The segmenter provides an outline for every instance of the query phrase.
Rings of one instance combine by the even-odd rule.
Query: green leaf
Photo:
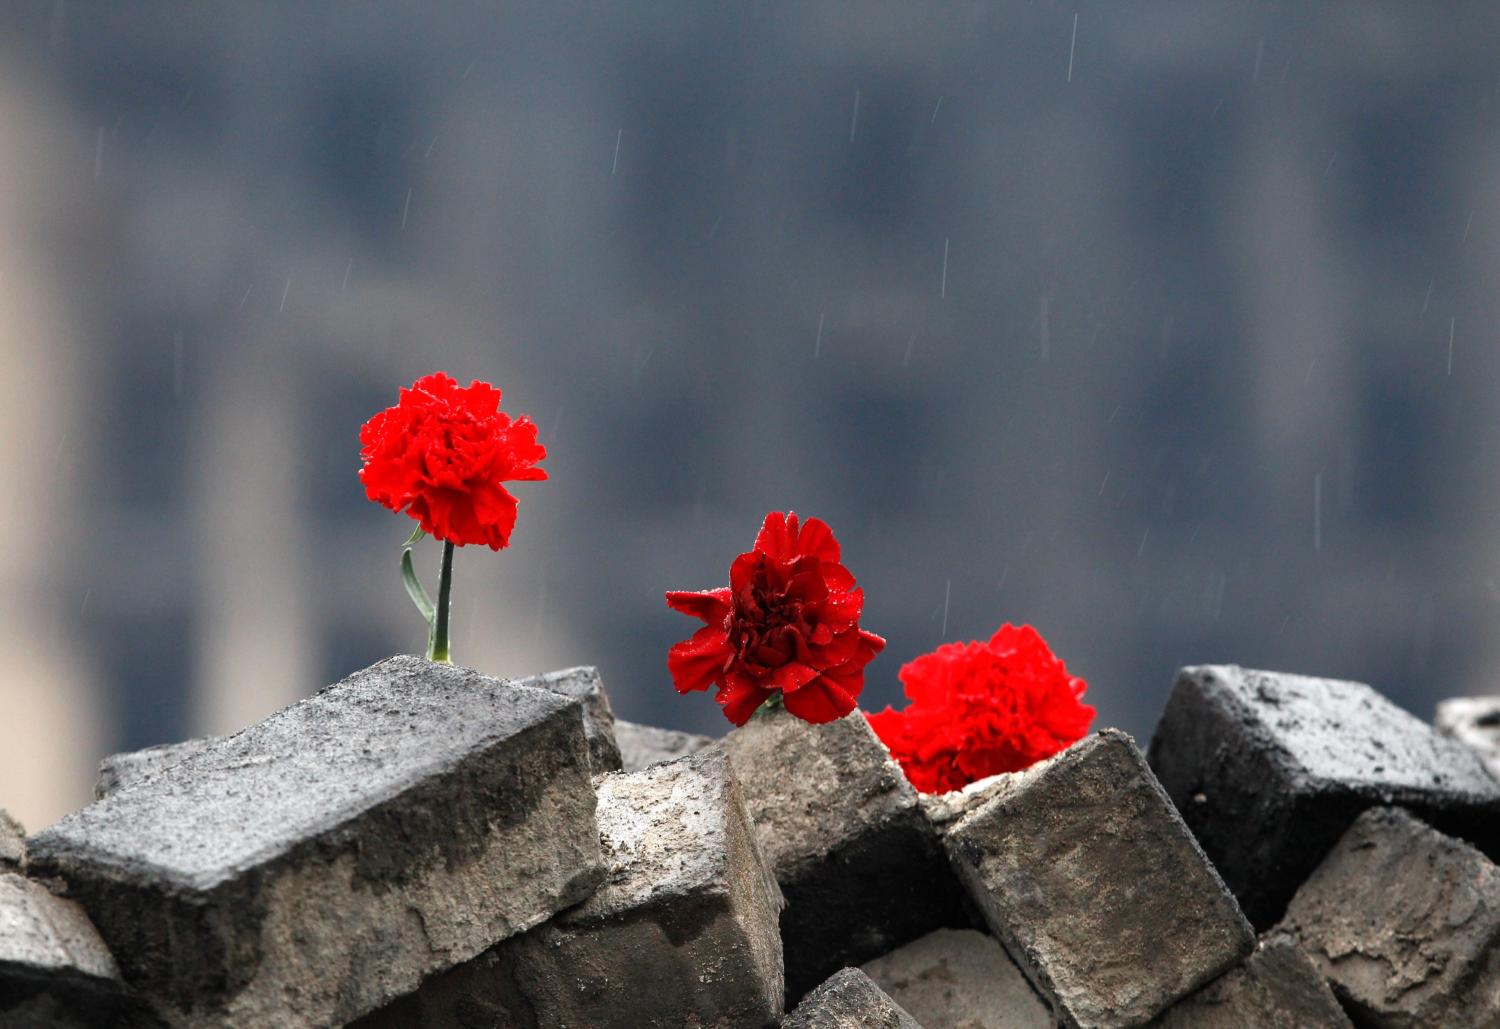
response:
[[[412,533],[408,539],[404,542],[403,547],[409,549],[422,539],[426,534],[424,530],[419,525]]]
[[[412,553],[409,547],[404,550],[401,565],[403,584],[411,600],[431,627],[435,619],[435,607],[418,579],[413,564]]]

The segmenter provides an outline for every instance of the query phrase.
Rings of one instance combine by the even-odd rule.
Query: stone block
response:
[[[145,992],[163,1017],[176,1024],[311,1026],[343,1023],[414,987],[424,975],[450,967],[588,897],[603,875],[580,703],[551,692],[408,656],[377,664],[61,821],[31,838],[29,860],[32,873],[60,877],[93,918],[130,983]]]
[[[590,899],[523,936],[506,941],[471,962],[428,980],[420,989],[361,1022],[358,1029],[403,1029],[427,1026],[503,1025],[515,1029],[645,1029],[684,1026],[713,1029],[774,1025],[782,1010],[783,981],[777,916],[783,903],[769,865],[760,852],[722,748],[715,747],[637,772],[606,775],[598,780],[600,833],[610,874]]]
[[[1477,753],[1492,777],[1500,779],[1500,696],[1453,698],[1442,702],[1437,706],[1434,725],[1439,732],[1466,745]]]
[[[595,667],[575,667],[536,677],[527,683],[579,700],[583,705],[586,736],[589,746],[592,772],[597,775],[622,769],[621,752],[615,737],[616,722],[600,676]]]
[[[203,737],[175,743],[162,744],[135,751],[112,754],[101,760],[94,787],[95,800],[101,800],[113,793],[146,779],[206,749],[217,741],[217,737]]]
[[[639,771],[656,763],[672,760],[695,753],[714,742],[709,736],[659,728],[617,719],[615,723],[615,737],[621,754],[623,769],[628,772]]]
[[[42,885],[13,873],[0,872],[0,1025],[10,1029],[115,1025],[126,1012],[126,998],[114,960],[84,911],[73,902],[53,895]]]
[[[887,995],[858,968],[846,968],[831,977],[806,995],[794,1011],[782,1020],[780,1029],[922,1029],[921,1024]]]
[[[1152,1023],[1152,1029],[1352,1029],[1352,1024],[1317,968],[1303,951],[1289,938],[1275,935],[1264,938],[1251,958],[1169,1009],[1160,1019]]]
[[[859,712],[822,726],[805,723],[781,709],[758,714],[724,739],[762,848],[771,861],[787,903],[781,922],[788,1005],[842,967],[862,963],[938,928],[972,925],[963,905],[962,890],[947,863],[938,833],[923,813],[915,791]]]
[[[1400,808],[1375,808],[1361,814],[1294,897],[1279,928],[1298,942],[1359,1024],[1377,1027],[1443,1026],[1447,1029],[1475,1029],[1500,1025],[1500,869],[1474,847],[1440,833]]]
[[[1394,705],[1364,684],[1220,666],[1201,666],[1181,670],[1147,755],[1154,771],[1252,922],[1263,929],[1277,920],[1291,896],[1362,810],[1385,803],[1414,809],[1442,829],[1491,850],[1500,831],[1500,787],[1473,752]]]
[[[1255,943],[1250,927],[1150,771],[1131,738],[1115,729],[1091,735],[1050,760],[1006,777],[1002,788],[948,829],[946,840],[955,866],[993,931],[1067,1026],[1130,1026],[1145,1023],[1182,997],[1218,976],[1251,952]]]
[[[973,930],[939,930],[861,966],[870,979],[921,1024],[932,1027],[961,1027],[965,1029],[1050,1029],[1055,1024],[1048,1005],[1037,995],[1021,971],[992,936]]]
[[[0,808],[0,872],[8,870],[19,870],[24,863],[26,851],[24,828],[4,810]]]

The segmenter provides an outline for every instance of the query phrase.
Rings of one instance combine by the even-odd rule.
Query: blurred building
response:
[[[663,589],[717,585],[768,509],[794,508],[830,521],[867,593],[866,623],[891,641],[870,672],[866,706],[899,701],[898,665],[944,640],[986,636],[1003,620],[1032,621],[1090,686],[1101,720],[1147,736],[1178,664],[1220,660],[1366,679],[1423,716],[1440,696],[1489,690],[1500,601],[1497,304],[1500,146],[1493,9],[1473,3],[1433,15],[1404,4],[908,5],[775,4],[91,5],[57,2],[0,11],[0,453],[6,674],[0,688],[0,802],[35,827],[83,801],[102,752],[237,727],[424,636],[395,574],[406,523],[365,502],[355,477],[357,426],[415,376],[437,368],[494,381],[541,425],[552,481],[518,486],[523,510],[511,550],[459,554],[455,627],[458,659],[498,675],[595,662],[626,717],[699,730],[724,726],[711,701],[674,696],[663,670],[665,649],[691,628],[662,605]]]

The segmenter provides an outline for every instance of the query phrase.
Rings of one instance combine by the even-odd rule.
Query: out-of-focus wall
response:
[[[718,585],[767,510],[791,508],[831,521],[867,594],[866,624],[891,642],[869,672],[866,707],[899,701],[899,664],[945,640],[985,636],[1004,620],[1032,621],[1090,686],[1101,720],[1147,736],[1178,664],[1227,660],[1369,680],[1424,716],[1439,696],[1490,690],[1500,603],[1500,364],[1494,282],[1500,269],[1500,129],[1491,8],[1339,3],[1296,7],[1158,1],[1131,5],[686,4],[9,4],[0,15],[0,529],[10,544],[0,592],[0,802],[35,828],[83,801],[102,752],[239,726],[423,636],[395,575],[406,523],[365,502],[355,477],[358,425],[415,376],[437,368],[494,381],[541,425],[552,481],[524,485],[513,548],[458,556],[457,658],[496,675],[596,662],[626,718],[718,732],[725,724],[707,698],[676,698],[663,671],[665,649],[692,628],[662,605],[663,589]]]

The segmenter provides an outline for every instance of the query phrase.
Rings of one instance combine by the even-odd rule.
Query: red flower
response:
[[[730,722],[741,726],[762,703],[779,691],[789,712],[811,723],[828,723],[851,712],[863,687],[865,666],[885,645],[883,638],[858,628],[864,595],[840,560],[840,548],[827,524],[814,518],[799,526],[796,514],[769,513],[751,551],[739,555],[730,566],[730,587],[699,592],[673,591],[665,594],[669,607],[708,623],[689,639],[672,646],[667,663],[679,694],[718,686],[716,698]]]
[[[548,474],[536,465],[547,453],[537,442],[537,427],[525,416],[513,420],[499,409],[501,390],[475,379],[466,389],[441,371],[418,379],[410,388],[400,389],[398,404],[374,415],[360,430],[362,467],[359,474],[369,499],[418,520],[422,529],[436,538],[459,545],[484,544],[497,551],[507,545],[516,518],[517,500],[500,484],[505,481],[545,480]]]
[[[951,791],[990,775],[1021,770],[1068,747],[1087,732],[1096,710],[1080,701],[1087,684],[1069,673],[1038,632],[1029,625],[1018,627],[1005,623],[988,642],[949,643],[903,666],[899,674],[910,704],[901,712],[887,708],[866,718],[917,789],[930,794]]]

